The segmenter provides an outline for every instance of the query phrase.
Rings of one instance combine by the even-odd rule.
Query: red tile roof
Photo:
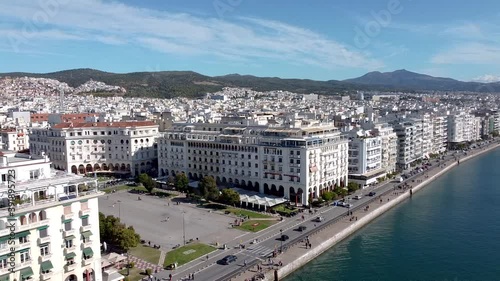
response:
[[[133,127],[154,126],[158,125],[152,121],[123,121],[121,122],[97,122],[75,123],[70,122],[57,124],[51,127],[54,128],[60,129],[67,128],[92,128],[90,127],[99,128],[120,128]]]

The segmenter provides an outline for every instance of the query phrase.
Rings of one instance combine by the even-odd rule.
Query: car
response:
[[[226,256],[220,260],[216,262],[219,264],[225,265],[229,265],[231,263],[236,261],[237,259],[238,258],[234,255],[230,255]]]
[[[323,217],[319,216],[315,218],[315,221],[318,222],[322,222],[323,221]]]
[[[336,202],[336,206],[340,206],[343,207],[345,203],[346,202],[341,201],[337,201],[339,202]]]
[[[296,230],[301,232],[306,230],[308,228],[305,226],[300,226],[297,228],[298,229]]]
[[[363,197],[361,195],[357,195],[353,197],[355,198],[353,199],[359,200]]]
[[[373,191],[369,193],[369,194],[367,195],[372,197],[376,195],[376,192],[373,192]]]
[[[344,204],[344,207],[348,208],[352,208],[353,206],[353,205],[349,203],[345,203],[347,204]]]
[[[289,237],[288,235],[281,235],[281,236],[280,240],[282,241],[286,241],[290,238]]]

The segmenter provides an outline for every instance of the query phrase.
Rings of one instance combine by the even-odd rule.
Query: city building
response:
[[[364,187],[377,182],[378,178],[385,176],[387,172],[382,167],[382,141],[381,137],[371,135],[370,131],[363,131],[353,131],[350,135],[349,140],[348,165],[349,181],[357,183]]]
[[[20,129],[12,128],[8,128],[6,129],[0,130],[0,145],[1,143],[0,149],[4,150],[15,151],[21,151],[29,148],[29,137],[27,134],[25,129],[19,128]]]
[[[76,174],[83,174],[97,172],[103,172],[134,176],[144,172],[155,172],[157,161],[156,139],[158,135],[158,125],[151,121],[131,122],[60,123],[48,128],[33,128],[30,137],[30,153],[34,155],[41,155],[46,154],[52,159],[54,168],[67,171]]]
[[[58,174],[50,170],[50,159],[46,156],[38,157],[1,151],[0,173],[1,177],[0,188],[0,280],[13,280],[98,281],[102,280],[100,253],[98,197],[102,193],[97,190],[97,180],[74,175]]]
[[[447,139],[449,147],[453,147],[461,143],[479,140],[481,137],[481,118],[469,114],[464,112],[460,112],[448,115],[447,132]]]
[[[159,153],[158,158],[160,176],[174,176],[178,173],[185,173],[190,179],[198,180],[206,176],[212,176],[219,185],[249,189],[264,194],[283,197],[308,206],[310,199],[318,198],[323,191],[332,190],[336,186],[345,186],[347,182],[347,160],[348,142],[334,125],[315,125],[298,127],[294,125],[274,127],[270,126],[249,126],[234,124],[215,124],[209,123],[175,124],[159,139],[158,148]]]

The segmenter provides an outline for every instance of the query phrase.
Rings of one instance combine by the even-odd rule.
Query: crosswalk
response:
[[[247,248],[247,253],[251,253],[255,255],[260,256],[262,257],[270,254],[274,249],[261,245],[253,245]]]

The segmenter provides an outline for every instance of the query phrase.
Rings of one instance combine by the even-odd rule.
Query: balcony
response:
[[[74,214],[72,212],[70,213],[64,214],[62,219],[65,220],[67,220],[72,219]]]
[[[64,230],[63,233],[64,237],[74,236],[75,234],[75,230],[73,229],[69,229],[71,230]]]
[[[51,254],[47,254],[39,257],[39,262],[42,263],[47,261],[51,261],[50,260],[52,256]]]
[[[64,248],[64,255],[66,256],[70,255],[74,255],[74,253],[76,249],[76,245],[72,245],[74,246],[68,248]]]
[[[65,265],[65,270],[66,272],[70,272],[76,269],[77,265],[76,263],[72,263],[74,264],[69,264]]]
[[[92,264],[93,260],[93,257],[89,257],[91,258],[84,259],[82,260],[83,266],[87,266]]]
[[[44,281],[46,280],[50,280],[52,277],[54,273],[53,272],[50,272],[46,273],[42,273],[41,276],[40,280]]]
[[[89,209],[83,209],[79,211],[79,216],[81,217],[86,215],[90,215],[91,210]]]
[[[31,245],[31,241],[27,241],[23,243],[16,243],[15,247],[13,247],[17,250],[16,251],[26,248],[29,248]]]
[[[88,224],[90,225],[81,226],[80,228],[80,232],[83,232],[90,231],[92,227],[92,225]]]
[[[38,238],[37,244],[39,245],[47,243],[51,241],[51,236],[48,236],[44,237]]]

